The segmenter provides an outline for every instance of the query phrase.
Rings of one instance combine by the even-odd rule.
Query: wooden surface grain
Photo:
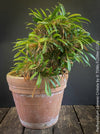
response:
[[[72,105],[68,106],[69,105],[65,106],[65,105],[61,107],[59,118],[58,122],[53,126],[49,128],[41,130],[34,130],[23,127],[20,122],[18,117],[17,112],[15,107],[8,109],[10,108],[0,108],[0,122],[1,120],[0,127],[0,134],[100,134],[100,132],[97,133],[96,130],[96,107],[94,106],[79,106],[81,105],[70,106]]]
[[[54,129],[54,133],[57,134],[68,134],[66,133],[71,134],[82,134],[82,131],[79,124],[75,113],[72,106],[69,106],[65,107],[67,106],[62,106],[60,113],[59,121],[58,122],[55,126]]]
[[[95,107],[91,106],[74,106],[78,117],[81,123],[83,130],[85,134],[96,134],[96,111]]]
[[[20,123],[16,110],[16,108],[11,108],[8,112],[4,119],[3,120],[0,125],[0,134],[22,134],[23,128],[21,124]]]
[[[10,108],[0,108],[0,124],[7,113],[9,109]]]

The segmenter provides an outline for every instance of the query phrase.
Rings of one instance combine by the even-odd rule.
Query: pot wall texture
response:
[[[28,8],[33,8],[31,9],[38,8],[44,8],[42,9],[53,7],[57,2],[61,2],[65,5],[66,11],[70,11],[72,13],[80,13],[85,17],[89,18],[92,22],[89,26],[85,26],[85,28],[89,30],[91,34],[96,40],[100,40],[100,14],[99,16],[100,10],[100,0],[49,0],[30,0],[26,1],[26,0],[22,1],[18,0],[8,0],[10,1],[4,0],[0,0],[0,107],[7,107],[14,106],[13,98],[12,97],[11,93],[8,89],[8,85],[6,81],[6,75],[10,70],[9,68],[14,64],[12,63],[13,57],[14,52],[11,51],[13,46],[12,43],[13,42],[18,38],[28,37],[27,36],[28,32],[29,31],[25,29],[26,25],[26,22],[31,22],[31,17],[28,16],[29,11]],[[75,104],[83,104],[87,105],[90,104],[94,104],[94,106],[96,102],[95,99],[96,98],[95,91],[96,87],[95,70],[95,63],[96,62],[91,59],[90,58],[91,68],[87,67],[84,67],[83,65],[75,63],[69,75],[68,85],[65,91],[65,92],[62,105],[63,104]]]

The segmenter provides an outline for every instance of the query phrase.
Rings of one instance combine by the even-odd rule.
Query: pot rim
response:
[[[22,76],[11,75],[15,72],[13,71],[11,71],[7,73],[6,77],[8,77],[8,76],[15,79],[19,79],[23,80],[25,78]],[[35,79],[37,79],[37,77],[32,78]],[[70,73],[65,73],[68,75]],[[58,75],[61,76],[62,76],[62,74]]]
[[[6,77],[7,77],[7,81],[9,86],[9,89],[13,92],[23,94],[32,94],[33,90],[35,86],[34,85],[36,84],[37,78],[38,77],[36,77],[31,80],[25,80],[24,77],[20,77],[12,75],[14,72],[9,72]],[[52,87],[51,88],[52,93],[54,92],[58,92],[62,90],[66,87],[66,83],[68,79],[68,73],[67,75],[63,77],[64,76],[60,75],[61,79],[60,82],[61,86],[59,88],[58,84],[55,89]],[[45,78],[42,82],[41,86],[37,89],[39,90],[36,90],[35,94],[40,94],[45,92],[44,88],[45,90]]]

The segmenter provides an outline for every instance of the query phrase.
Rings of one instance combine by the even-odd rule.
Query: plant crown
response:
[[[99,44],[99,42],[94,40],[91,36],[89,32],[86,31],[83,27],[83,23],[91,22],[86,18],[82,17],[81,14],[71,14],[70,12],[66,12],[64,7],[63,5],[59,3],[52,11],[48,9],[44,10],[40,8],[39,10],[37,9],[36,8],[34,12],[31,8],[31,13],[28,14],[32,16],[33,22],[33,23],[26,24],[30,27],[31,31],[28,36],[27,38],[19,39],[18,38],[16,42],[13,49],[16,53],[14,56],[14,64],[13,71],[15,71],[17,76],[23,76],[25,79],[30,80],[37,76],[37,81],[35,86],[40,87],[42,81],[45,77],[45,91],[48,96],[51,96],[51,89],[50,85],[53,85],[54,89],[58,84],[60,87],[59,76],[61,74],[63,75],[66,71],[67,69],[69,73],[73,64],[76,60],[79,63],[84,63],[90,66],[88,56],[92,57],[94,60],[95,58],[92,53],[89,52],[89,49],[94,50],[91,43],[94,43]],[[29,25],[33,25],[36,27],[34,28],[33,28]]]

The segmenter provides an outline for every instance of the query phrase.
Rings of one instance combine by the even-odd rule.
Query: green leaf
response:
[[[56,16],[56,15],[59,11],[61,7],[61,5],[60,5],[56,7],[50,17],[50,20],[54,19]]]
[[[15,63],[14,64],[14,65],[23,64],[21,62],[17,62]]]
[[[22,49],[24,47],[22,46],[17,46],[19,47],[15,47],[12,51],[19,50],[17,49]]]
[[[27,26],[34,25],[34,23],[28,23]]]
[[[59,81],[58,78],[53,77],[53,79],[57,82],[58,86],[61,86]]]
[[[47,83],[45,79],[45,94],[46,92],[47,96],[50,96],[48,90]]]
[[[39,40],[39,35],[34,34],[36,33],[31,32],[30,34],[29,32],[29,37],[38,38]]]
[[[18,57],[21,53],[22,52],[17,52],[14,57],[14,58]]]
[[[71,21],[80,23],[81,21],[79,19],[75,18],[70,18]]]
[[[35,65],[37,64],[33,64],[29,66],[29,69],[31,69],[37,66]]]
[[[29,8],[32,13],[29,13],[29,15],[32,15],[36,18],[42,20],[43,19],[41,14],[36,12]]]
[[[44,17],[48,17],[47,16],[44,10],[40,8],[40,9],[42,12],[44,16]]]
[[[79,49],[78,49],[75,47],[73,47],[75,50],[82,54],[84,53]]]
[[[25,47],[24,49],[18,51],[20,52],[26,56],[28,55],[24,52]]]
[[[38,13],[38,14],[42,19],[42,14],[40,12],[36,7],[35,9]]]
[[[37,88],[39,88],[41,84],[42,78],[40,74],[41,73],[39,73],[36,85],[39,87]]]
[[[60,37],[61,39],[61,35],[57,33],[56,32],[53,36],[53,38]]]
[[[61,78],[58,74],[57,76],[57,77],[60,82]]]
[[[47,48],[47,43],[45,41],[43,48],[42,52],[43,50],[43,54],[46,52]]]
[[[72,14],[67,17],[69,18],[74,17],[81,16],[81,14]]]
[[[52,35],[53,33],[53,36],[56,31],[56,30],[51,29],[51,30],[50,35]]]
[[[47,61],[43,62],[42,67],[44,67],[45,68],[49,61],[50,60],[45,60]]]
[[[48,81],[48,84],[49,96],[51,96],[51,89]]]
[[[45,25],[45,27],[49,35],[50,35],[50,31],[47,25]]]
[[[55,31],[57,32],[58,31],[56,25],[54,24],[52,24]]]
[[[69,45],[64,41],[65,40],[60,39],[57,40],[59,41],[67,46]]]
[[[55,89],[56,87],[56,86],[53,80],[51,79],[49,79],[49,80],[53,86]]]
[[[79,40],[78,39],[76,40],[81,46],[82,51],[83,49],[83,43]]]
[[[60,15],[59,15],[53,20],[57,20],[62,19],[60,20],[64,19],[67,20],[67,17]]]
[[[82,58],[87,65],[90,66],[89,62],[82,56]]]
[[[37,23],[39,21],[40,21],[42,20],[36,17],[32,17],[33,21]]]
[[[40,63],[44,62],[43,61],[43,55],[41,53],[41,58]]]
[[[39,21],[38,24],[44,24],[45,25],[49,23],[45,21],[44,21]]]
[[[41,43],[42,42],[44,42],[48,40],[48,38],[47,38],[43,37],[45,38],[41,38],[37,41]]]
[[[67,55],[67,63],[69,73],[71,70],[71,63]]]
[[[88,19],[83,17],[77,17],[77,19],[84,20],[88,22],[92,22]]]
[[[96,60],[95,56],[92,54],[88,52],[87,53],[88,55],[95,60]]]
[[[52,42],[54,46],[56,46],[61,52],[65,51],[62,49],[64,48],[59,45],[53,42]]]
[[[60,14],[64,16],[65,16],[66,12],[64,7],[63,4],[59,4],[60,6],[61,11]]]
[[[85,57],[88,62],[89,62],[89,60],[87,56],[87,55],[84,54]]]
[[[35,72],[30,78],[31,81],[38,73],[39,72]]]
[[[25,57],[23,56],[21,56],[13,60],[16,61],[24,61],[25,59]]]
[[[87,45],[92,46],[90,42],[88,40],[81,38],[82,42],[83,42]]]
[[[80,63],[80,58],[77,56],[74,57],[76,61]]]

